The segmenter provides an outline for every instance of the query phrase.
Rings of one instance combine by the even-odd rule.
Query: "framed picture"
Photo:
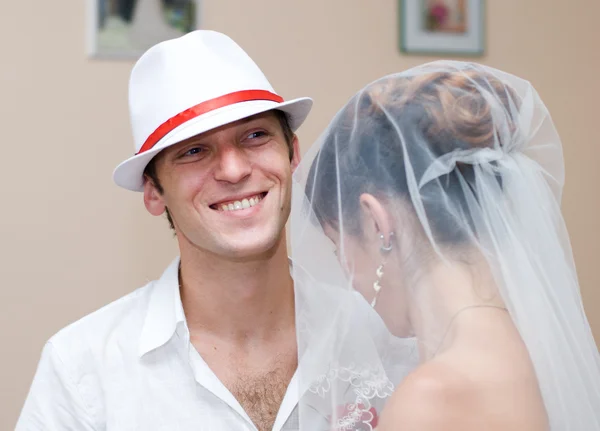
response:
[[[485,33],[484,6],[484,0],[400,0],[400,41],[401,51],[407,53],[442,55],[458,55],[479,56],[484,54]]]
[[[152,46],[159,42],[181,36],[199,27],[199,0],[87,0],[88,11],[87,36],[88,54],[93,57],[102,58],[112,58],[135,59]]]

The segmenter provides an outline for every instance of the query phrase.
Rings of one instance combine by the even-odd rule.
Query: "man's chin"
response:
[[[232,259],[243,261],[260,260],[268,259],[274,256],[281,246],[283,235],[270,238],[266,238],[261,241],[257,241],[255,237],[252,241],[242,241],[232,242],[224,247],[224,255]]]

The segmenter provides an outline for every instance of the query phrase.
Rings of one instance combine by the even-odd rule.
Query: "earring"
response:
[[[385,238],[383,233],[382,232],[379,236],[382,242],[381,249],[382,252],[386,252],[386,253],[392,250],[392,237],[394,236],[394,232],[390,232],[389,246],[388,244],[386,247],[385,242]]]
[[[384,269],[384,263],[383,263],[377,268],[376,272],[377,280],[373,283],[373,287],[375,291],[375,295],[371,303],[371,307],[375,307],[381,288],[382,287],[380,283],[381,279],[384,274],[383,267]]]
[[[384,274],[383,268],[384,270],[385,261],[383,261],[376,270],[376,274],[377,280],[373,284],[373,288],[375,291],[375,295],[371,303],[371,307],[375,307],[380,291],[382,287],[380,282]],[[393,232],[390,232],[390,240],[389,245],[385,246],[385,238],[383,234],[380,234],[380,238],[382,242],[381,249],[382,253],[389,253],[392,249],[392,243],[391,239],[394,234]]]

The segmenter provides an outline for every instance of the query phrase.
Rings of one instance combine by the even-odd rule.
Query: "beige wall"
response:
[[[2,201],[0,248],[2,283],[0,287],[0,343],[2,350],[0,405],[0,429],[12,429],[32,378],[44,341],[63,326],[158,276],[177,251],[164,220],[146,214],[139,194],[122,191],[111,183],[112,168],[132,152],[126,102],[126,88],[131,62],[91,61],[84,56],[85,12],[83,1],[5,1],[0,16],[0,121],[2,132],[0,181]],[[521,75],[534,83],[549,107],[564,141],[567,173],[564,213],[570,230],[586,307],[596,336],[600,340],[600,271],[596,260],[600,253],[600,193],[598,114],[600,57],[598,53],[600,4],[597,0],[488,0],[487,56],[478,61]],[[349,96],[372,79],[427,61],[427,57],[400,56],[397,47],[397,0],[305,0],[292,2],[277,0],[203,0],[203,27],[223,31],[238,41],[263,68],[277,90],[287,98],[309,94],[316,100],[313,113],[299,134],[305,149]]]

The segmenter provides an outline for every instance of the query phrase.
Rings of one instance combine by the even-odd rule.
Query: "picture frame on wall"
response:
[[[200,0],[87,0],[87,54],[93,58],[130,59],[136,59],[150,47],[162,41],[178,37],[199,28],[200,16]]]
[[[485,33],[484,0],[399,0],[400,47],[402,52],[410,54],[415,54],[471,56],[482,56],[485,52]]]

